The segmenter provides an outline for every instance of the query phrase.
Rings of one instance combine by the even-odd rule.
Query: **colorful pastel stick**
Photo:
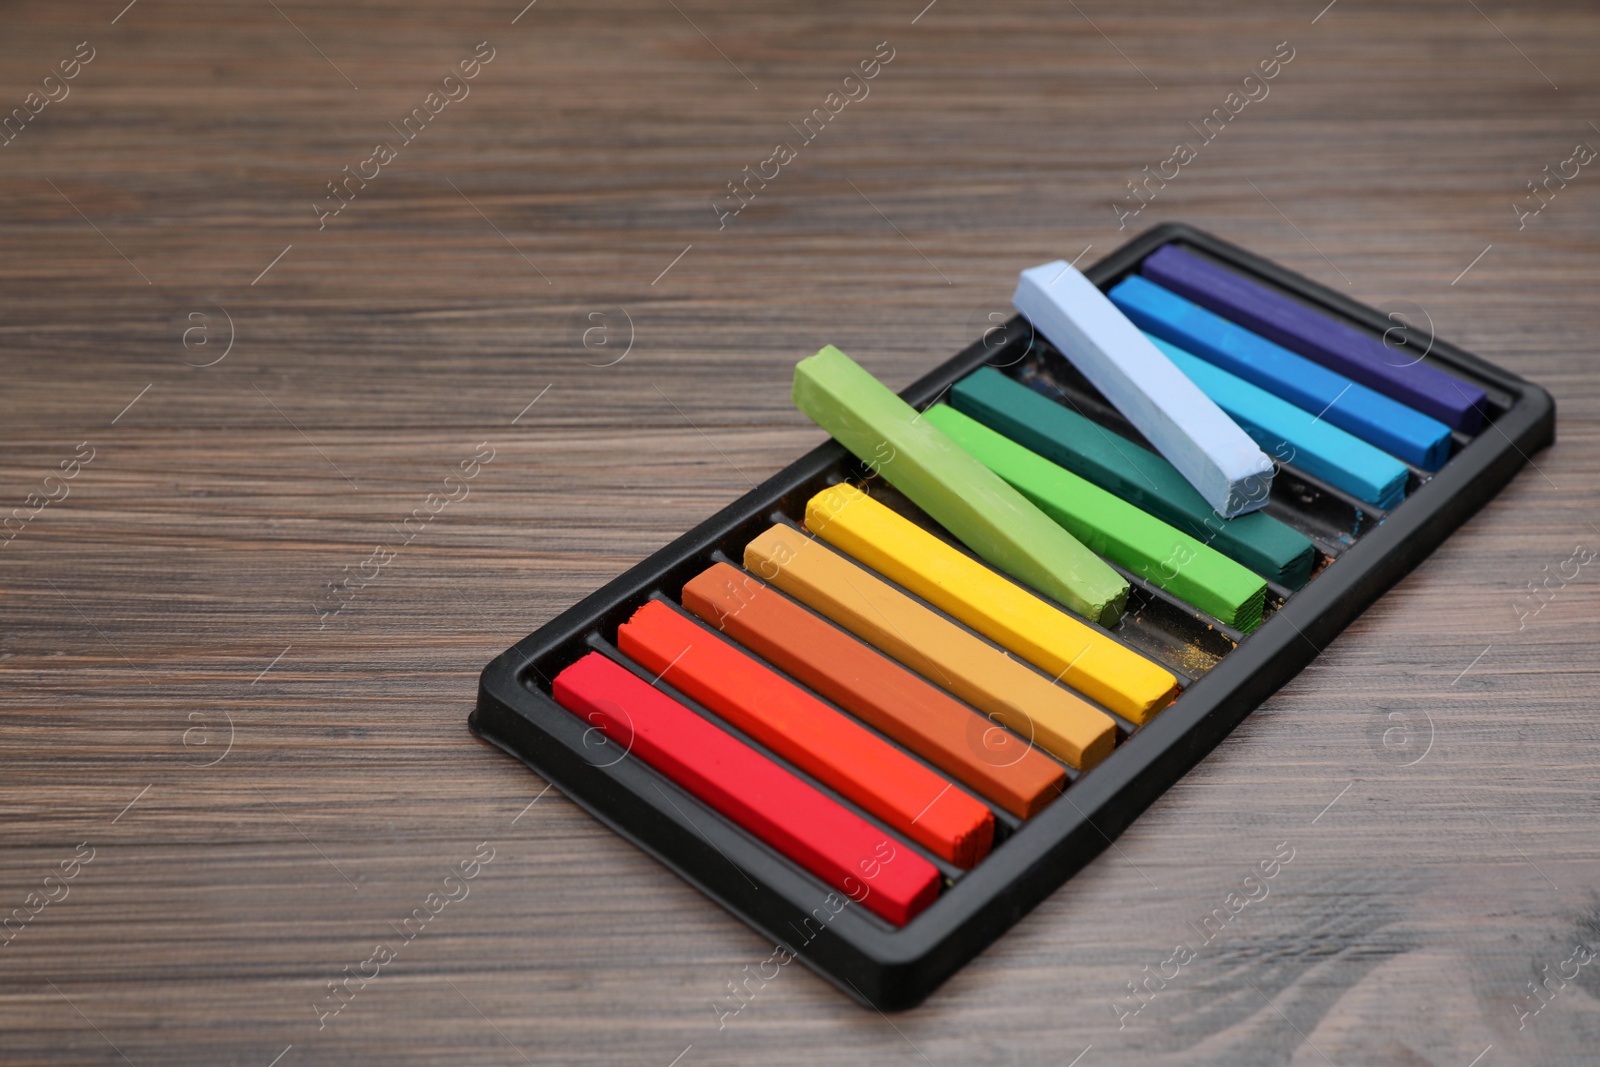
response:
[[[904,925],[936,899],[940,882],[939,869],[907,848],[898,847],[884,833],[810,785],[597,652],[590,652],[556,676],[552,685],[554,701],[600,731],[628,757],[632,756],[833,888],[848,895],[893,924]],[[866,870],[877,871],[865,896],[860,896]]]
[[[1438,470],[1450,456],[1451,432],[1445,424],[1294,353],[1136,274],[1120,283],[1107,295],[1140,328],[1312,413],[1377,448],[1427,471]]]
[[[738,569],[718,562],[684,585],[681,600],[685,608],[749,650],[916,753],[969,788],[1022,818],[1032,817],[1065,789],[1065,774],[1059,764],[891,660]]]
[[[806,527],[832,545],[1101,704],[1136,721],[1170,701],[1176,689],[1176,677],[1108,637],[1070,617],[849,484],[839,484],[819,492],[808,501],[805,514]]]
[[[747,544],[743,561],[747,569],[1012,731],[1073,767],[1086,771],[1111,753],[1116,740],[1116,724],[1108,715],[809,537],[789,527],[776,524]]]
[[[1224,521],[1166,460],[993,369],[985,366],[956,384],[948,395],[951,406],[1036,453],[1168,523],[1268,579],[1298,590],[1308,579],[1317,554],[1310,540],[1261,511]]]
[[[618,631],[617,646],[626,656],[902,834],[959,867],[970,868],[986,855],[993,840],[994,818],[988,808],[851,719],[824,704],[730,644],[657,601],[647,601]]]
[[[1221,516],[1227,518],[1258,509],[1267,503],[1274,467],[1249,436],[1166,359],[1097,287],[1063,260],[1022,271],[1013,304],[1184,476]]]
[[[921,418],[920,414],[831,344],[795,366],[792,398],[797,407],[856,456],[866,462],[973,551],[998,568],[1079,613],[1110,627],[1118,621],[1130,587],[1122,577],[993,473]]]
[[[1001,476],[1094,551],[1246,634],[1260,625],[1267,586],[1259,576],[1188,535],[944,404],[927,410],[925,417]]]
[[[1461,431],[1474,433],[1482,426],[1487,398],[1481,389],[1424,363],[1341,321],[1173,245],[1166,245],[1145,259],[1139,272],[1154,282],[1274,342]]]
[[[1251,434],[1258,444],[1282,461],[1313,475],[1367,503],[1390,509],[1403,500],[1409,472],[1403,463],[1301,409],[1181,349],[1156,338],[1155,343],[1187,375]]]

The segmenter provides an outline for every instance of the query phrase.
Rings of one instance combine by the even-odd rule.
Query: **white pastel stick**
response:
[[[1258,509],[1267,503],[1274,465],[1249,436],[1164,355],[1094,284],[1063,260],[1022,271],[1013,302],[1018,311],[1041,332],[1194,487],[1223,518],[1230,518]]]

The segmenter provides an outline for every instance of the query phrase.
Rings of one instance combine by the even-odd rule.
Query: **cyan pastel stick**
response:
[[[1022,271],[1013,301],[1018,310],[1150,441],[1221,516],[1228,518],[1259,509],[1268,501],[1273,465],[1246,433],[1166,358],[1090,281],[1064,261],[1058,261]]]
[[[1187,352],[1158,339],[1153,339],[1156,346],[1246,430],[1264,450],[1365,502],[1387,509],[1403,500],[1408,474],[1407,468],[1395,459],[1307,412]]]
[[[1242,276],[1174,246],[1167,244],[1144,260],[1139,273],[1170,290],[1297,353],[1464,432],[1476,432],[1482,425],[1487,397],[1481,389],[1387,347],[1380,340]]]
[[[1312,413],[1376,447],[1427,471],[1438,470],[1450,456],[1450,428],[1441,422],[1301,356],[1136,274],[1115,286],[1108,294],[1113,303],[1142,329]]]

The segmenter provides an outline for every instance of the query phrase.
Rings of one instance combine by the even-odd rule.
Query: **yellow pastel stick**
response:
[[[1178,682],[1171,673],[1063,612],[850,485],[840,483],[817,494],[807,503],[805,525],[818,536],[969,626],[1129,720],[1141,724],[1173,700]]]
[[[791,527],[775,525],[749,542],[744,551],[744,567],[810,608],[1045,751],[1073,767],[1086,770],[1110,755],[1116,740],[1116,724],[1108,715],[898,590],[861,567]],[[995,751],[986,728],[974,730],[968,741],[978,758],[990,758]]]

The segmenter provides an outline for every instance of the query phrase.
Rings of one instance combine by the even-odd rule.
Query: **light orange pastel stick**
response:
[[[749,542],[743,555],[746,568],[908,667],[1075,768],[1088,769],[1107,756],[1115,744],[1116,725],[1108,715],[932,611],[855,564],[790,527],[775,525]]]

